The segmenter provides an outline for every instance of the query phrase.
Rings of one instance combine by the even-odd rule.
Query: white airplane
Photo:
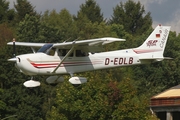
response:
[[[104,69],[125,66],[136,65],[149,63],[158,61],[162,61],[164,59],[169,59],[163,56],[163,54],[166,44],[170,30],[170,26],[164,26],[158,25],[150,35],[141,46],[135,48],[120,50],[105,52],[100,52],[103,45],[114,42],[119,41],[126,41],[123,39],[108,37],[86,40],[69,42],[57,43],[39,43],[17,42],[13,41],[6,44],[11,45],[26,46],[31,47],[34,53],[19,55],[14,58],[9,59],[8,61],[16,62],[16,66],[19,70],[21,72],[27,75],[33,76],[36,75],[51,75],[45,80],[50,84],[61,82],[65,79],[60,75],[66,74],[70,74],[72,78],[68,79],[71,84],[81,84],[87,82],[87,78],[83,77],[74,76],[74,73]],[[29,87],[35,87],[40,86],[40,82],[33,80],[29,80],[24,82],[24,86]],[[36,47],[41,47],[36,53],[35,49]]]

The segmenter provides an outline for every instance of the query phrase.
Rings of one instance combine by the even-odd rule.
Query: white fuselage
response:
[[[108,52],[104,52],[91,54],[90,52],[88,56],[78,57],[67,57],[60,66],[55,72],[55,73],[52,72],[59,64],[63,58],[63,57],[56,55],[52,56],[44,53],[26,54],[17,56],[17,67],[24,73],[28,75],[43,75],[62,74],[71,74],[81,72],[110,68],[124,66],[141,64],[140,60],[139,59],[139,54],[137,54],[131,49],[128,49],[124,50],[120,50]]]

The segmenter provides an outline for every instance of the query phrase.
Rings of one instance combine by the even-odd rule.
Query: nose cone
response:
[[[16,62],[17,60],[17,58],[11,58],[7,60],[11,62]]]
[[[41,58],[38,56],[33,55],[35,54],[31,55],[33,54],[27,54],[25,55],[21,55],[16,57],[16,64],[19,69],[25,74],[28,75],[37,75],[38,73],[38,69],[33,66],[31,62],[31,60],[35,60],[33,59],[38,60]]]

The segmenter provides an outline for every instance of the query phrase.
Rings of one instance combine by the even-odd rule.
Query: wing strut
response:
[[[51,72],[53,73],[57,72],[56,71],[67,57],[71,54],[74,49],[74,44],[72,47],[68,52],[63,58],[56,68]],[[75,44],[75,42],[72,43]]]
[[[34,52],[32,53],[36,53],[35,49],[32,47],[31,46],[31,50]]]

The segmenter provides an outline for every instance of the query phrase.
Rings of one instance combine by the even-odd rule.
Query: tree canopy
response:
[[[14,5],[16,12],[16,16],[17,14],[16,18],[17,22],[18,22],[24,19],[26,15],[26,14],[34,16],[38,15],[36,14],[38,13],[34,10],[35,6],[34,8],[31,3],[29,1],[25,0],[16,0],[17,4],[14,3]]]
[[[112,17],[109,22],[109,23],[113,24],[112,23],[120,24],[124,25],[126,32],[127,32],[134,35],[140,35],[149,29],[152,25],[152,19],[149,12],[146,14],[144,7],[144,6],[141,5],[140,1],[138,2],[137,3],[132,0],[128,0],[128,1],[124,3],[122,2],[113,9],[113,13]]]
[[[81,5],[80,4],[80,9],[77,14],[77,17],[75,17],[75,20],[80,19],[81,19],[81,15],[83,15],[83,17],[87,17],[89,21],[93,23],[95,22],[99,23],[103,22],[103,14],[101,13],[101,9],[97,3],[95,2],[97,1],[91,0],[86,0],[86,3]]]
[[[14,19],[15,14],[13,9],[9,9],[9,2],[8,2],[5,0],[0,0],[0,24],[3,23],[8,22],[8,23]]]

